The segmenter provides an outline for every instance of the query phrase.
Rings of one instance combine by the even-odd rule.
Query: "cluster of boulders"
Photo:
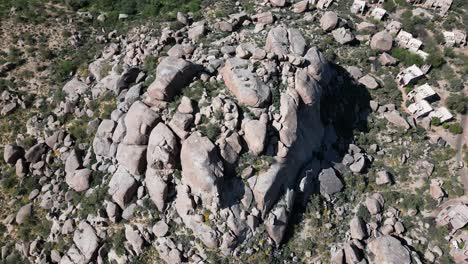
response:
[[[76,118],[85,117],[92,119],[86,124],[91,144],[78,142],[54,115],[32,117],[27,123],[28,133],[36,138],[36,143],[26,149],[21,141],[4,147],[4,161],[15,166],[17,178],[37,176],[41,187],[29,193],[29,201],[7,220],[9,231],[16,225],[22,225],[38,205],[45,211],[52,226],[48,238],[37,238],[26,254],[34,263],[49,259],[55,263],[103,263],[107,260],[125,264],[143,253],[145,247],[153,246],[166,263],[194,262],[199,264],[207,259],[207,252],[195,241],[200,241],[207,249],[219,249],[223,255],[239,256],[249,240],[264,228],[271,246],[279,246],[283,240],[294,205],[299,196],[306,203],[311,193],[320,194],[328,201],[344,189],[343,172],[348,170],[355,174],[366,173],[374,158],[355,144],[341,144],[342,157],[335,148],[339,141],[332,124],[323,124],[322,99],[343,83],[343,78],[319,49],[309,44],[302,31],[280,20],[269,10],[251,16],[242,11],[211,24],[206,21],[194,21],[189,15],[177,13],[180,29],[163,28],[159,35],[144,27],[133,29],[126,38],[113,32],[95,37],[97,42],[106,44],[101,56],[89,65],[86,76],[75,75],[62,89],[66,96],[54,110],[55,116],[62,117],[71,114]],[[332,252],[331,263],[363,263],[367,260],[377,263],[408,263],[419,257],[409,248],[399,210],[384,206],[383,195],[376,193],[366,198],[364,204],[372,218],[367,224],[360,216],[352,218],[348,242]],[[320,18],[320,27],[342,45],[357,39],[346,21],[328,10]],[[409,130],[415,121],[401,116],[394,104],[379,105],[377,101],[371,101],[368,109],[356,109],[363,115],[372,110],[395,125]],[[382,31],[373,35],[369,42],[370,48],[383,52],[378,59],[382,65],[394,65],[397,61],[385,52],[392,48],[393,40],[389,33]],[[77,193],[89,198],[104,190],[104,195],[84,220],[77,217],[85,205],[73,203]],[[110,115],[101,120],[91,104],[110,93],[117,102]],[[354,65],[346,70],[359,83],[370,89],[377,89],[381,83],[370,75],[365,75]],[[124,220],[124,254],[104,245],[115,233],[114,228]],[[39,245],[44,242],[59,243],[62,236],[71,236],[73,242],[66,246],[66,252],[44,252]],[[376,172],[376,185],[393,184],[394,178],[387,170]],[[312,7],[312,1],[306,0],[291,4],[293,13],[302,13]],[[431,183],[431,193],[436,200],[444,196],[439,181]],[[188,247],[178,242],[174,229],[193,238]],[[202,40],[219,32],[227,32],[231,34],[207,45]],[[266,5],[276,8],[289,6],[289,1],[269,0]],[[157,68],[147,72],[143,70],[145,62],[157,57]],[[374,144],[369,151],[381,156],[385,153]],[[14,95],[4,92],[1,100],[12,102]],[[13,107],[2,107],[8,113],[22,102],[18,99]],[[264,45],[254,40],[260,36],[266,40]],[[372,26],[361,24],[357,28],[363,30]],[[268,164],[259,168],[258,161]],[[317,153],[325,154],[319,160]],[[246,28],[253,23],[254,29]]]

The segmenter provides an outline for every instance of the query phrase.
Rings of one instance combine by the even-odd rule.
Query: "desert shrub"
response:
[[[450,90],[458,92],[459,91],[463,90],[464,86],[463,81],[461,79],[457,78],[454,78],[449,80],[449,84]]]
[[[67,80],[70,76],[72,74],[78,69],[78,65],[76,61],[68,60],[62,60],[57,63],[55,70],[55,74],[56,78],[59,82],[63,82]]]
[[[356,215],[362,219],[366,222],[369,222],[371,218],[370,212],[362,205],[359,205]]]
[[[396,6],[393,0],[389,0],[384,2],[383,7],[387,12],[392,13],[396,10]]]
[[[426,62],[432,65],[433,68],[439,68],[446,62],[444,58],[440,53],[441,52],[432,52],[434,53],[430,53],[429,57],[427,58]]]
[[[441,124],[441,122],[440,118],[436,117],[433,117],[431,120],[431,125],[436,126],[440,126]]]
[[[453,93],[447,98],[446,103],[446,104],[449,109],[461,114],[462,114],[466,113],[468,106],[468,102],[467,98],[463,95],[461,94]]]
[[[447,57],[451,58],[455,58],[456,55],[453,48],[447,47],[444,50],[444,55]]]
[[[461,134],[463,133],[463,129],[460,124],[456,123],[449,125],[449,131],[453,134],[458,135],[456,134]]]
[[[126,241],[125,234],[123,230],[120,230],[112,236],[112,246],[115,251],[116,251],[117,255],[121,256],[125,254],[125,250],[124,243]]]
[[[214,142],[218,137],[221,133],[221,129],[220,129],[218,124],[208,123],[209,124],[201,125],[199,128],[200,132],[205,136],[209,138],[210,140]]]
[[[392,49],[392,56],[396,58],[401,61],[401,62],[407,66],[412,66],[410,65],[416,64],[417,66],[421,66],[424,64],[424,60],[419,55],[412,53],[409,51],[405,49],[397,47],[397,48]]]

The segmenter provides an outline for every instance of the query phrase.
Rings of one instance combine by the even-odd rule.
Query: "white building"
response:
[[[443,33],[445,40],[445,45],[449,47],[458,46],[462,47],[466,45],[466,33],[460,30],[453,30],[452,32],[446,31],[443,32]]]
[[[449,230],[451,231],[455,231],[459,229],[464,227],[468,222],[468,207],[467,205],[463,203],[459,203],[459,204],[453,206],[449,206],[441,211],[438,215],[436,219],[436,222],[440,225],[447,225]]]
[[[437,95],[437,94],[433,89],[431,86],[426,83],[426,84],[415,87],[414,89],[407,94],[407,99],[411,100],[415,102],[418,102],[422,100],[429,100]]]
[[[322,9],[320,10],[324,10],[326,9],[332,4],[333,0],[318,0],[317,5],[316,3],[317,8]]]
[[[351,12],[356,14],[359,13],[364,13],[366,6],[366,2],[361,0],[354,0],[354,1],[351,7]]]
[[[431,118],[435,117],[439,118],[441,123],[443,123],[448,121],[454,118],[453,117],[453,116],[446,107],[440,107],[434,111],[429,115]]]
[[[433,111],[433,109],[431,105],[425,100],[421,100],[419,101],[409,105],[408,107],[408,111],[416,118],[424,117],[425,116],[431,112]]]
[[[398,84],[404,86],[405,86],[422,78],[424,75],[423,71],[417,66],[413,65],[405,69],[397,75],[396,79]]]
[[[412,34],[403,30],[400,30],[395,39],[398,45],[402,47],[407,48],[407,45],[412,38],[413,38]]]
[[[379,20],[379,21],[382,20],[387,13],[385,9],[377,7],[372,10],[371,15],[374,19]]]

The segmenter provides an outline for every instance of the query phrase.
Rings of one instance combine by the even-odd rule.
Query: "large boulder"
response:
[[[76,191],[77,192],[81,192],[87,190],[89,187],[89,183],[92,172],[90,169],[84,168],[86,169],[77,170],[66,174],[65,180],[69,187]]]
[[[77,97],[85,92],[88,88],[88,86],[83,82],[75,78],[73,78],[73,79],[67,82],[62,89],[64,93],[72,99],[72,100],[77,99]]]
[[[39,161],[43,154],[45,154],[47,150],[47,145],[43,143],[38,143],[30,148],[25,154],[25,158],[27,161],[31,163],[35,163]]]
[[[21,207],[18,211],[16,215],[15,220],[18,225],[20,225],[24,223],[29,220],[29,218],[32,214],[32,204],[30,203]]]
[[[351,238],[355,239],[362,240],[368,236],[366,224],[360,217],[356,216],[351,220],[350,224],[350,228]]]
[[[332,31],[332,35],[337,42],[341,44],[345,44],[349,43],[355,39],[355,37],[353,33],[347,28],[341,27]]]
[[[108,191],[109,195],[111,195],[113,200],[123,209],[132,199],[137,190],[138,186],[136,181],[129,172],[127,172],[123,167],[119,167],[112,177],[109,183],[109,187]]]
[[[396,126],[406,129],[409,129],[410,127],[410,126],[405,118],[401,116],[401,114],[396,110],[392,110],[394,111],[386,112],[384,113],[384,117],[391,123]]]
[[[204,194],[217,193],[217,180],[223,176],[223,165],[216,147],[207,137],[204,137],[197,133],[194,133],[184,141],[182,145],[181,152],[182,181],[191,187],[192,193],[199,194]]]
[[[343,183],[341,181],[337,176],[336,173],[333,168],[323,169],[322,171],[319,175],[320,189],[321,194],[332,195],[341,191],[343,187]]]
[[[168,190],[168,185],[164,179],[166,176],[166,172],[162,170],[156,170],[148,168],[146,172],[145,179],[146,188],[150,198],[156,206],[161,213],[164,209]]]
[[[198,71],[198,67],[192,63],[183,59],[179,58],[171,57],[166,57],[161,61],[157,67],[156,72],[156,78],[154,82],[150,85],[148,89],[148,93],[150,97],[157,100],[170,101],[186,86],[190,83]]]
[[[400,241],[393,237],[388,235],[384,235],[376,238],[369,242],[368,247],[375,257],[374,258],[373,263],[403,264],[407,264],[412,263],[410,253],[408,249],[402,245]]]
[[[137,100],[130,108],[125,118],[126,134],[122,142],[129,145],[145,145],[148,143],[149,135],[154,126],[159,122],[159,115],[142,102]]]
[[[317,100],[319,100],[321,96],[322,89],[317,81],[308,75],[306,69],[297,69],[295,77],[295,88],[297,92],[301,98],[303,103],[309,105],[315,104]]]
[[[306,50],[307,43],[301,32],[297,29],[293,28],[289,28],[291,29],[288,29],[288,38],[290,45],[290,52],[298,56],[303,56]]]
[[[176,136],[174,134],[169,128],[168,126],[163,123],[159,123],[151,132],[148,143],[147,158],[148,167],[155,169],[173,169],[177,165],[179,148]]]
[[[389,32],[385,31],[381,31],[372,36],[370,44],[371,48],[375,50],[384,51],[388,51],[392,49],[393,42],[393,38],[391,34]]]
[[[73,236],[73,241],[81,254],[84,258],[84,263],[88,263],[96,257],[99,246],[100,241],[93,227],[86,222],[82,221],[78,226]]]
[[[330,65],[324,56],[316,47],[311,47],[305,55],[305,59],[307,60],[307,72],[309,76],[313,78],[317,81],[324,87],[328,85],[333,75],[332,69]]]
[[[277,55],[277,56],[281,58],[285,58],[286,57],[288,53],[289,45],[288,32],[286,28],[282,26],[278,26],[276,27],[271,29],[268,34],[267,37],[265,47],[265,51],[273,53]]]
[[[320,20],[320,24],[321,28],[325,31],[330,31],[336,28],[336,27],[338,23],[338,17],[336,13],[332,11],[328,11],[324,13]]]
[[[19,158],[20,160],[24,155],[24,151],[21,147],[9,144],[6,144],[4,148],[4,159],[6,163],[11,164],[15,164]]]
[[[244,127],[244,131],[245,135],[244,138],[248,146],[250,152],[255,155],[258,155],[262,153],[265,146],[266,137],[267,133],[267,124],[261,120],[250,120],[245,123]]]
[[[255,107],[263,107],[270,99],[270,90],[268,86],[260,80],[257,77],[252,71],[248,70],[249,61],[238,58],[231,58],[226,61],[225,65],[220,72],[223,77],[225,84],[236,97],[241,105]]]
[[[126,169],[133,175],[141,175],[144,171],[146,167],[146,155],[147,145],[128,145],[123,143],[118,146],[116,158],[120,165]]]
[[[276,245],[280,245],[281,242],[283,238],[288,222],[288,216],[287,212],[285,208],[281,206],[272,211],[269,215],[265,224],[268,235],[272,238]]]

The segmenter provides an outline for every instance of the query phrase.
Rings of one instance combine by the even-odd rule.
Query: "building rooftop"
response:
[[[445,122],[449,121],[449,120],[453,119],[453,115],[450,112],[446,107],[441,107],[437,109],[430,114],[430,118],[435,117],[439,118],[442,123]]]
[[[407,98],[416,102],[423,100],[426,100],[436,95],[436,93],[431,86],[426,83],[420,86],[418,86],[411,91],[407,94]]]
[[[425,100],[421,100],[410,105],[408,107],[409,112],[415,117],[418,118],[422,117],[428,114],[433,111],[433,109],[431,105]]]

